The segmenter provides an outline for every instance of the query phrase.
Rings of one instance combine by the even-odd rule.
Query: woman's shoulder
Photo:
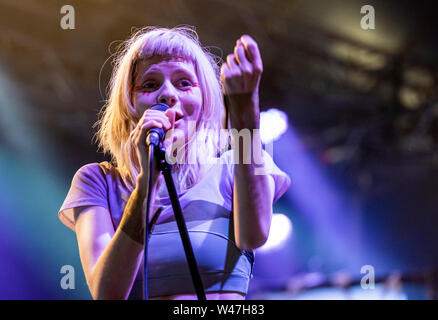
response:
[[[114,165],[107,161],[102,161],[104,162],[98,162],[88,163],[84,165],[81,166],[77,171],[77,173],[97,173],[99,172],[104,173],[108,173],[112,172],[117,171],[117,169]]]
[[[100,170],[101,170],[106,174],[110,174],[115,173],[119,174],[120,173],[118,167],[117,167],[110,162],[108,161],[102,161],[104,162],[94,163],[94,164],[98,166]]]
[[[109,176],[114,179],[118,179],[121,177],[120,170],[109,161],[104,161],[100,162],[95,162],[86,164],[79,168],[74,176],[85,177],[83,176],[94,177],[105,177]]]

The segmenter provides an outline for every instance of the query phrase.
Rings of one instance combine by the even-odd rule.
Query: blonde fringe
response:
[[[180,191],[188,189],[197,183],[202,176],[201,157],[215,157],[219,152],[219,138],[209,135],[208,131],[218,132],[221,127],[221,122],[223,110],[222,93],[219,78],[219,69],[217,62],[221,60],[201,47],[195,29],[188,27],[179,27],[171,29],[148,27],[137,30],[127,41],[120,45],[115,54],[113,71],[107,93],[109,98],[99,113],[98,120],[93,126],[98,128],[94,138],[98,143],[98,147],[106,154],[110,154],[113,165],[117,167],[126,184],[131,191],[135,188],[135,184],[140,169],[138,160],[133,146],[129,140],[130,133],[134,128],[138,119],[134,119],[134,108],[131,102],[132,80],[135,65],[138,59],[145,59],[154,54],[170,54],[189,57],[195,65],[197,74],[203,93],[203,104],[202,117],[196,132],[195,137],[197,148],[188,152],[195,152],[195,164],[178,164],[173,166],[172,172],[175,178],[175,183]],[[193,141],[187,141],[183,148],[188,148]],[[174,47],[167,47],[170,43]],[[152,45],[146,48],[146,44]]]

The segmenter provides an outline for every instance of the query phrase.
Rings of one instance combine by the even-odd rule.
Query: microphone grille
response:
[[[169,106],[163,103],[159,103],[154,105],[150,108],[153,110],[156,110],[164,112],[168,109],[169,109]]]

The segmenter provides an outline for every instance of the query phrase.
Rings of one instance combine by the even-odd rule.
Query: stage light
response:
[[[282,248],[287,240],[291,235],[292,231],[292,223],[290,219],[284,214],[274,213],[272,218],[271,227],[268,239],[266,243],[256,250],[261,252],[265,252],[269,250]]]
[[[287,130],[288,126],[288,118],[285,112],[274,108],[269,109],[260,113],[260,133],[262,141],[265,144],[272,142],[276,140]]]
[[[405,108],[410,110],[414,110],[419,108],[423,102],[425,98],[424,94],[418,90],[411,87],[405,86],[404,86],[399,89],[398,94],[401,103]]]
[[[380,70],[384,68],[387,64],[387,58],[381,53],[376,52],[357,46],[350,44],[346,42],[336,41],[329,48],[330,52],[337,58],[348,63],[352,63],[358,65],[362,67],[366,70]]]

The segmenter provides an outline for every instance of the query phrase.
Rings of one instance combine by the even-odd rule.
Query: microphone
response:
[[[164,139],[165,134],[163,128],[151,128],[147,133],[146,139],[146,143],[149,147],[152,143],[153,146],[157,147],[160,142]],[[163,103],[159,103],[154,105],[150,108],[153,110],[156,110],[164,112],[168,109],[169,109],[169,106]]]

